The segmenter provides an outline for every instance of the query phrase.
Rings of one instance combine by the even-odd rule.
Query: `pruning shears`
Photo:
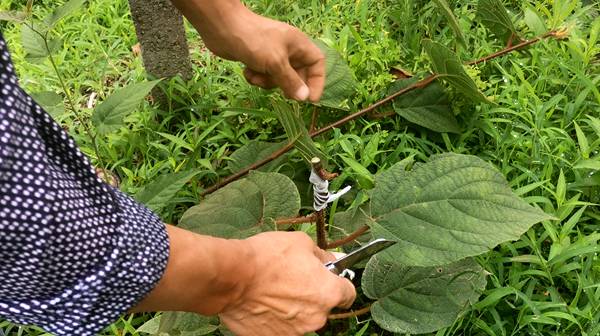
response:
[[[383,239],[377,239],[333,261],[329,262],[324,265],[330,271],[337,275],[348,278],[351,280],[354,278],[354,272],[350,270],[351,267],[360,261],[364,260],[389,247],[397,243],[394,241]]]

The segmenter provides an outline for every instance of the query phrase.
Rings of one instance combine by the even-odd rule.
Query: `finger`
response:
[[[356,298],[356,290],[354,286],[351,281],[345,278],[339,277],[340,295],[341,295],[338,301],[337,307],[344,308],[350,308],[355,300]]]
[[[270,80],[270,78],[265,75],[255,71],[249,68],[245,68],[243,73],[245,78],[249,83],[253,85],[258,86],[264,89],[271,89],[277,86]]]
[[[322,263],[326,263],[337,259],[335,255],[327,251],[321,249],[317,246],[315,245],[313,250],[314,254]]]
[[[292,65],[296,68],[302,68],[304,72],[303,77],[310,92],[309,99],[314,102],[317,102],[320,98],[324,89],[326,77],[326,66],[325,57],[321,50],[309,39],[306,38],[301,40],[304,43],[296,43],[290,47],[292,47],[292,54],[291,59]]]
[[[325,59],[322,55],[321,58],[311,65],[307,67],[306,74],[306,83],[309,88],[310,92],[309,99],[313,102],[318,102],[322,95],[324,89],[326,77],[326,72]]]
[[[297,100],[303,101],[309,98],[310,92],[308,87],[301,78],[296,70],[290,65],[288,60],[286,58],[283,62],[272,68],[270,73],[272,76],[273,80],[282,90],[287,97]]]

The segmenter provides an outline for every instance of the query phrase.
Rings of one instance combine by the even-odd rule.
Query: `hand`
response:
[[[240,61],[246,65],[244,75],[249,83],[265,88],[280,87],[289,99],[318,101],[322,94],[325,81],[325,59],[321,51],[307,36],[296,28],[284,23],[263,17],[252,12],[236,0],[172,0],[199,32],[208,48],[217,55],[230,60]]]
[[[355,299],[356,293],[354,287],[350,281],[335,275],[326,269],[322,264],[335,259],[333,255],[319,249],[305,233],[267,232],[245,240],[254,251],[255,274],[237,301],[227,306],[219,316],[232,332],[239,336],[270,335],[300,335],[320,329],[326,322],[328,314],[333,307],[349,307]]]
[[[170,244],[170,255],[164,275],[152,292],[133,308],[130,312],[155,311],[185,311],[208,315],[218,314],[222,320],[237,336],[263,336],[299,336],[324,326],[329,311],[336,306],[349,308],[356,296],[354,287],[350,281],[335,275],[324,267],[324,263],[335,259],[333,255],[318,248],[306,234],[297,232],[273,232],[263,233],[244,240],[230,240],[200,235],[167,224]]]

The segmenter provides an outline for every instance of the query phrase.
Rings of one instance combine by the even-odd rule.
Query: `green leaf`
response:
[[[183,215],[180,222],[180,227],[199,233],[227,238],[245,238],[263,231],[275,229],[274,221],[278,216],[287,217],[296,216],[300,207],[300,196],[293,182],[287,176],[277,173],[257,173],[250,177],[232,183],[212,194],[199,204],[187,210]]]
[[[357,180],[362,189],[371,189],[374,183],[374,179],[373,175],[369,170],[354,159],[344,155],[340,155],[340,157],[345,163],[348,166],[355,172]]]
[[[581,154],[581,155],[584,159],[588,159],[590,151],[587,137],[576,122],[574,122],[578,144],[579,144],[579,150]]]
[[[450,263],[467,257],[481,254],[503,242],[517,239],[534,224],[552,217],[529,205],[514,194],[501,174],[493,166],[474,156],[454,154],[434,155],[427,164],[417,165],[410,171],[406,171],[404,164],[397,164],[377,176],[375,187],[371,192],[371,209],[374,222],[370,225],[374,236],[395,240],[399,243],[382,253],[391,253],[408,266],[434,266]]]
[[[528,26],[529,30],[533,32],[536,35],[540,35],[544,34],[548,30],[543,19],[541,17],[539,13],[532,7],[528,6],[524,11],[524,23]]]
[[[30,94],[33,99],[47,112],[55,119],[61,116],[65,111],[65,109],[62,96],[61,96],[54,92],[48,91],[44,91],[42,92],[32,93]]]
[[[336,212],[333,219],[333,224],[330,228],[330,236],[333,241],[342,239],[347,237],[362,227],[371,225],[372,220],[370,216],[370,209],[366,206],[361,206],[360,208],[347,210],[342,212]],[[362,243],[366,243],[371,239],[372,235],[367,230],[367,232],[351,242],[345,245],[344,248],[347,251],[357,247]]]
[[[362,280],[362,287],[367,297],[378,300],[371,306],[371,314],[376,323],[387,330],[396,333],[420,334],[432,332],[452,324],[460,312],[464,310],[478,299],[486,284],[485,271],[473,260],[469,258],[452,264],[436,267],[411,267],[400,264],[401,259],[388,254],[379,253],[368,261]]]
[[[411,122],[434,131],[439,132],[460,133],[461,129],[452,111],[448,98],[441,85],[435,82],[427,86],[410,91],[400,96],[393,101],[393,105],[394,111],[404,118]],[[409,79],[395,82],[390,89],[391,93],[396,92],[409,86],[415,83],[418,79]]]
[[[357,88],[357,84],[351,69],[346,63],[341,56],[335,49],[331,48],[321,41],[314,41],[326,57],[326,75],[324,91],[318,104],[324,106],[338,108],[347,109],[347,104],[350,99],[355,93]]]
[[[490,103],[487,99],[478,89],[475,83],[467,74],[460,59],[449,49],[439,43],[429,40],[424,40],[423,42],[425,50],[431,59],[433,68],[435,73],[458,91],[475,101]]]
[[[135,195],[135,199],[143,204],[151,210],[155,212],[160,212],[183,186],[188,183],[191,178],[200,172],[197,170],[190,170],[160,175],[158,178],[147,185]]]
[[[272,99],[271,103],[280,121],[286,132],[288,138],[290,142],[294,142],[294,146],[306,161],[310,162],[313,157],[319,157],[325,166],[326,161],[324,156],[314,143],[307,130],[301,117],[298,105],[293,102],[293,105],[281,100]]]
[[[580,161],[572,167],[575,169],[587,169],[600,170],[600,161],[596,158],[594,159],[580,160]]]
[[[60,39],[54,39],[46,38],[47,46],[44,37],[41,35],[45,35],[45,31],[41,28],[37,26],[32,26],[25,24],[21,26],[21,35],[22,45],[25,51],[25,58],[30,62],[36,63],[42,61],[51,54],[53,54],[59,47],[60,43]]]
[[[286,144],[280,143],[271,143],[254,140],[241,147],[231,154],[229,163],[227,167],[231,173],[235,173],[257,162],[267,158],[272,154],[284,146]],[[270,172],[277,168],[285,158],[283,155],[278,158],[257,169],[264,172]]]
[[[20,23],[24,22],[27,16],[27,12],[17,11],[0,11],[0,21],[7,21],[11,22]]]
[[[194,313],[182,312],[164,312],[161,316],[161,320],[160,327],[158,331],[162,333],[166,333],[170,335],[187,336],[200,336],[209,334],[215,331],[219,328],[219,321],[217,317],[211,316],[213,317],[199,315]]]
[[[123,88],[115,90],[111,95],[95,108],[92,118],[92,122],[96,128],[98,134],[103,135],[114,131],[124,126],[124,118],[136,108],[144,99],[160,80],[151,81],[133,84]]]
[[[506,9],[500,0],[479,0],[477,13],[477,17],[481,20],[484,25],[505,44],[507,44],[511,38],[519,39],[518,35],[510,17],[509,17]]]
[[[293,217],[297,216],[300,209],[300,196],[293,181],[285,175],[277,173],[266,173],[255,171],[251,171],[248,177],[248,179],[256,184],[260,189],[262,193],[264,202],[264,207],[263,216],[274,219],[281,218]]]
[[[70,0],[61,6],[57,8],[50,14],[44,19],[44,21],[50,29],[63,18],[68,15],[72,13],[82,5],[86,0]]]
[[[442,12],[446,18],[452,29],[453,30],[458,42],[464,47],[466,47],[466,42],[459,25],[458,21],[453,12],[450,8],[446,0],[435,0],[433,1]]]
[[[147,321],[141,326],[136,330],[136,333],[145,333],[153,335],[158,334],[159,330],[159,328],[162,316],[160,315],[159,315]]]

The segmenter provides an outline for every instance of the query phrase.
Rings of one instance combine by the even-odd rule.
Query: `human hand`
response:
[[[243,62],[246,66],[244,72],[245,78],[252,84],[265,88],[280,87],[286,97],[302,101],[308,99],[315,102],[319,100],[322,94],[325,82],[325,59],[323,53],[306,35],[296,28],[282,22],[269,19],[253,13],[236,0],[220,0],[216,1],[196,0],[171,0],[196,28],[201,35],[207,47],[218,56],[228,59]]]
[[[335,275],[326,269],[323,264],[336,258],[332,255],[318,248],[306,234],[297,232],[267,232],[244,240],[254,252],[252,260],[244,261],[254,263],[255,274],[235,302],[228,305],[219,315],[223,323],[237,335],[243,336],[266,335],[301,335],[319,329],[326,323],[328,314],[333,307],[349,307],[355,299],[356,293],[354,287],[350,281]]]

